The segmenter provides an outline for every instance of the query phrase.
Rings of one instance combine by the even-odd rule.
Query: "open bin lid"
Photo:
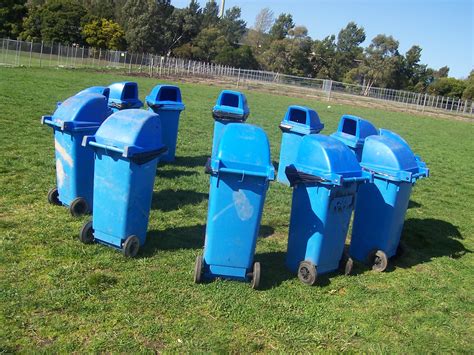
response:
[[[52,116],[42,116],[42,123],[48,125],[57,127],[64,131],[72,131],[92,129],[97,129],[108,116],[109,112],[108,111],[107,100],[103,95],[92,93],[84,93],[86,94],[72,96],[60,104]]]
[[[370,122],[362,118],[356,116],[350,115],[343,115],[340,120],[337,131],[330,135],[333,137],[341,141],[348,146],[352,148],[358,148],[363,146],[365,138],[372,135],[377,135],[378,131],[376,127]]]
[[[93,87],[89,87],[77,93],[76,95],[81,95],[87,93],[94,93],[102,95],[109,99],[110,92],[110,88],[102,86],[91,86]]]
[[[307,107],[301,106],[293,105],[289,106],[285,116],[279,126],[282,131],[299,133],[305,135],[307,134],[318,133],[324,128],[324,124],[320,120],[319,116],[317,112]]]
[[[298,172],[313,176],[318,178],[320,183],[324,183],[334,185],[341,185],[345,182],[350,181],[364,181],[367,179],[363,173],[361,168],[355,156],[349,148],[337,139],[331,137],[320,135],[308,135],[303,138],[294,165],[286,171],[296,170]]]
[[[185,107],[182,101],[181,93],[179,87],[170,85],[156,85],[152,90],[146,98],[146,102],[149,107],[164,110],[169,110],[182,111]]]
[[[223,120],[245,121],[250,113],[245,95],[240,92],[228,90],[223,90],[220,94],[217,100],[216,104],[213,108],[213,115],[214,119]]]
[[[244,124],[246,125],[229,123],[225,128],[219,143],[216,158],[211,161],[211,170],[215,173],[221,172],[264,177],[269,180],[273,180],[275,174],[270,155],[270,148],[268,138],[265,132],[262,128],[252,125]]]
[[[90,136],[84,137],[83,145],[89,144],[109,151],[121,153],[125,157],[131,157],[137,155],[148,153],[152,153],[158,155],[167,151],[162,142],[161,136],[161,125],[159,115],[150,111],[138,109],[130,109],[117,112],[111,115],[100,127],[94,136]]]
[[[391,137],[378,135],[379,136],[371,136],[366,138],[362,154],[361,165],[363,169],[372,173],[377,177],[393,181],[398,181],[413,182],[417,179],[428,176],[429,170],[418,162],[414,154],[408,146],[397,139]]]
[[[109,86],[110,91],[109,100],[109,106],[116,107],[120,109],[133,108],[139,108],[143,106],[143,103],[139,100],[138,95],[138,86],[136,82],[120,82],[114,83]]]

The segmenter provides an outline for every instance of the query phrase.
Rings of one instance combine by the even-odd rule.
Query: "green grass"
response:
[[[213,122],[210,111],[221,88],[206,85],[180,84],[186,108],[182,115],[176,164],[160,167],[157,175],[147,243],[138,258],[129,260],[115,250],[99,245],[82,245],[77,238],[79,228],[87,218],[73,219],[67,209],[48,205],[45,194],[55,183],[53,142],[50,128],[39,125],[40,116],[54,111],[55,103],[88,86],[101,85],[130,78],[105,73],[50,69],[0,68],[0,351],[103,351],[125,352],[140,351],[220,351],[224,352],[347,350],[370,352],[474,352],[473,306],[474,194],[474,127],[471,123],[338,105],[328,108],[328,103],[246,91],[251,111],[249,122],[263,127],[269,135],[273,160],[277,161],[281,134],[277,126],[290,103],[307,105],[317,110],[326,126],[324,133],[334,132],[341,113],[351,113],[365,117],[378,126],[394,130],[404,137],[431,167],[432,177],[419,182],[413,192],[402,237],[408,247],[405,256],[393,262],[387,273],[374,273],[359,265],[351,278],[335,274],[321,278],[319,285],[311,288],[301,284],[284,266],[290,207],[291,190],[275,182],[271,185],[266,202],[256,257],[262,264],[263,291],[252,291],[247,283],[223,281],[194,285],[192,279],[195,256],[202,252],[207,211],[208,176],[204,174],[203,165],[210,152]],[[139,82],[141,99],[159,82],[155,79],[131,78]]]

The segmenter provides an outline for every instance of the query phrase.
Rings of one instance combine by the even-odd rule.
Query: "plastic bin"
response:
[[[277,177],[277,181],[288,186],[290,185],[285,172],[286,167],[292,164],[294,164],[300,144],[304,136],[311,134],[318,134],[324,127],[316,111],[306,107],[293,105],[289,107],[284,118],[281,122],[279,126],[282,132],[282,140],[280,150],[280,157]]]
[[[83,145],[92,148],[95,153],[94,198],[94,212],[92,221],[86,222],[80,230],[80,240],[85,243],[98,242],[122,250],[124,255],[128,257],[134,257],[145,242],[150,209],[151,205],[154,181],[158,159],[167,150],[161,141],[161,125],[158,115],[150,111],[134,109],[116,112],[104,122],[94,136],[84,137]]]
[[[141,108],[143,105],[142,101],[139,100],[138,87],[137,82],[120,82],[114,83],[109,86],[110,91],[108,104],[110,108],[115,112],[126,109]]]
[[[309,135],[303,138],[294,166],[290,165],[286,170],[289,180],[294,188],[290,221],[286,262],[289,269],[298,274],[298,278],[305,284],[314,285],[317,279],[317,275],[327,273],[342,268],[345,274],[350,274],[352,267],[352,260],[344,255],[345,242],[359,184],[367,181],[368,175],[364,174],[353,153],[342,142],[330,137],[319,135]]]
[[[108,114],[107,100],[103,95],[95,94],[82,94],[84,95],[70,97],[60,105],[52,116],[43,116],[41,122],[53,128],[54,134],[57,186],[51,189],[48,194],[48,201],[53,204],[67,206],[73,216],[85,214],[91,211],[93,203],[94,153],[81,145],[83,137],[95,133]]]
[[[197,256],[194,279],[197,284],[204,278],[208,279],[218,277],[247,281],[251,280],[252,288],[258,288],[260,279],[260,264],[254,261],[255,248],[266,194],[270,181],[274,179],[274,169],[271,162],[268,138],[262,129],[253,125],[229,124],[222,135],[217,151],[216,158],[211,161],[210,170],[210,192],[205,244],[203,257]]]
[[[412,186],[418,179],[429,176],[429,171],[421,160],[417,160],[414,154],[405,143],[387,136],[371,136],[366,139],[360,164],[364,170],[373,175],[372,183],[365,184],[359,190],[354,216],[350,249],[350,255],[356,260],[370,264],[375,271],[384,271],[388,264],[388,259],[396,254],[400,239],[405,217],[409,202]]]
[[[185,105],[182,102],[181,93],[179,87],[168,85],[156,85],[146,98],[146,102],[150,110],[158,114],[161,121],[163,143],[168,147],[168,152],[161,157],[159,161],[167,162],[171,162],[175,160],[175,156],[178,132],[180,113],[185,109]]]

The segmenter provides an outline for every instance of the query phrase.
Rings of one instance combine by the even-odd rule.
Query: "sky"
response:
[[[416,44],[423,48],[421,62],[435,69],[447,65],[450,69],[449,75],[459,78],[466,78],[474,67],[474,0],[226,0],[225,7],[239,6],[242,10],[242,17],[247,23],[247,27],[253,26],[256,16],[261,9],[267,7],[271,9],[276,17],[281,13],[291,13],[296,25],[303,25],[307,27],[310,35],[313,39],[322,39],[327,36],[333,34],[337,35],[340,29],[346,26],[348,22],[353,21],[365,29],[367,39],[362,46],[367,46],[373,37],[379,34],[391,35],[400,42],[399,51],[404,54],[412,45]],[[190,0],[171,0],[172,4],[177,7],[186,7]],[[206,0],[198,0],[201,5],[205,5]]]

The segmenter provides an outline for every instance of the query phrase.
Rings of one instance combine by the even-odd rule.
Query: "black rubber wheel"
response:
[[[316,283],[317,277],[317,273],[316,266],[312,263],[308,261],[302,261],[299,266],[298,271],[298,277],[300,281],[308,285],[312,286]]]
[[[87,202],[84,198],[80,197],[76,197],[71,203],[69,207],[70,212],[72,216],[77,217],[88,213],[89,211],[89,207]]]
[[[122,251],[124,256],[127,257],[132,258],[136,256],[139,250],[140,245],[139,240],[137,236],[132,235],[128,237],[125,241],[122,246]]]
[[[94,242],[94,232],[92,226],[92,221],[87,221],[81,228],[79,234],[79,238],[82,243],[86,244],[90,244]]]
[[[386,253],[381,250],[376,250],[372,252],[371,252],[369,256],[369,264],[372,265],[372,270],[379,272],[382,272],[387,268],[388,264],[388,259]]]
[[[261,270],[261,266],[259,262],[255,262],[253,266],[253,270],[252,274],[251,285],[252,289],[258,289],[258,288],[260,284]]]
[[[194,275],[194,282],[197,284],[201,282],[202,281],[203,271],[203,257],[200,255],[199,254],[196,258],[195,264]]]
[[[59,195],[57,187],[53,187],[53,188],[49,190],[47,197],[49,203],[55,205],[62,205],[62,204],[59,199]]]
[[[353,267],[353,259],[346,254],[343,254],[343,256],[340,261],[339,266],[340,272],[347,276],[351,274]]]

